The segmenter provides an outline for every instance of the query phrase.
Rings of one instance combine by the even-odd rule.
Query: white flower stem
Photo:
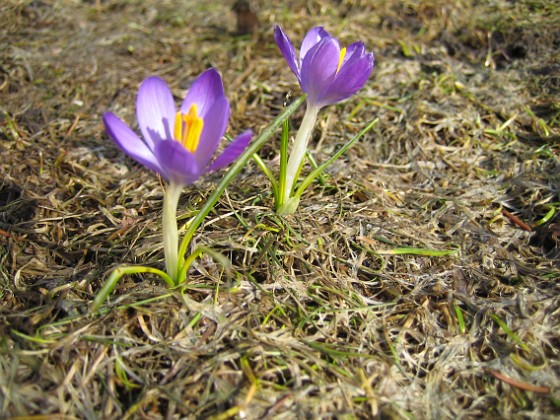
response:
[[[319,110],[317,107],[310,107],[308,106],[300,127],[297,133],[295,141],[287,164],[285,186],[281,207],[285,207],[288,206],[296,182],[302,167],[308,144],[316,122]]]
[[[178,236],[177,217],[176,215],[178,203],[182,190],[182,186],[171,182],[166,189],[164,194],[163,217],[162,223],[163,227],[163,234],[164,254],[167,274],[172,278],[174,282],[177,282],[178,270]]]

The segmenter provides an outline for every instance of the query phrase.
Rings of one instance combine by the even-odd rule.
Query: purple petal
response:
[[[204,120],[204,124],[197,150],[195,152],[195,158],[198,164],[202,168],[207,167],[218,146],[218,145],[226,130],[229,118],[230,111],[229,102],[226,97],[222,97],[221,99],[217,100],[207,114]]]
[[[103,120],[108,134],[123,151],[139,163],[148,168],[162,175],[163,171],[157,159],[150,148],[121,120],[117,116],[110,112],[103,113]]]
[[[302,43],[300,51],[300,60],[303,60],[306,55],[310,49],[324,38],[332,38],[326,30],[322,27],[317,27],[310,30],[306,35]]]
[[[228,145],[224,150],[214,161],[209,168],[208,171],[213,171],[218,170],[228,165],[237,159],[245,150],[248,146],[251,140],[253,134],[251,130],[247,130],[241,134]]]
[[[325,91],[321,98],[322,106],[336,103],[348,98],[353,95],[365,85],[373,69],[374,62],[373,53],[369,53],[360,57],[355,54],[343,65],[326,93]]]
[[[158,77],[153,76],[146,79],[141,85],[138,93],[136,107],[137,119],[145,141],[149,148],[154,150],[155,144],[163,140],[172,139],[176,109],[171,91],[165,81]]]
[[[161,142],[157,144],[154,152],[160,162],[163,169],[163,176],[170,181],[182,185],[188,185],[192,184],[202,175],[202,171],[192,154],[177,141],[170,140]]]
[[[213,106],[215,102],[225,97],[221,76],[217,70],[213,68],[210,68],[197,77],[191,86],[185,98],[181,107],[181,113],[188,114],[192,104],[196,104],[198,115],[205,120],[205,118],[209,111]]]
[[[348,60],[355,55],[357,56],[355,57],[361,57],[361,56],[366,54],[365,47],[362,41],[353,43],[346,48],[346,53],[341,66],[341,69]]]
[[[338,42],[332,38],[323,38],[320,42],[310,49],[302,63],[302,67],[301,76],[302,74],[301,86],[303,91],[308,94],[307,103],[314,104],[320,102],[321,96],[331,83],[335,75],[338,65],[340,53]]]
[[[277,44],[280,49],[293,73],[297,76],[298,80],[300,80],[300,67],[299,62],[296,58],[295,51],[293,45],[288,37],[282,30],[279,26],[276,26],[274,33],[274,37]]]

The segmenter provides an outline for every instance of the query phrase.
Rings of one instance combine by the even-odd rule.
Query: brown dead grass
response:
[[[9,1],[0,5],[0,149],[2,153],[0,191],[0,418],[46,414],[56,418],[472,418],[552,418],[560,406],[559,308],[560,110],[559,10],[549,1],[446,2],[292,1],[254,4],[262,25],[255,37],[234,37],[235,15],[221,2],[167,1]],[[195,241],[225,255],[232,265],[224,268],[206,255],[194,264],[186,290],[170,291],[149,275],[123,279],[99,315],[86,311],[109,271],[123,262],[162,266],[160,223],[162,188],[155,176],[127,159],[104,134],[100,114],[109,108],[132,124],[138,83],[152,73],[166,78],[179,99],[196,75],[213,64],[221,71],[232,106],[231,133],[250,127],[258,133],[279,111],[288,91],[300,92],[272,39],[271,28],[277,22],[297,41],[312,26],[321,24],[346,43],[361,38],[376,54],[376,68],[369,84],[352,100],[324,111],[311,148],[320,162],[370,120],[381,118],[374,130],[329,170],[325,183],[309,189],[296,216],[278,217],[270,210],[272,198],[266,178],[250,163],[200,229]],[[192,216],[221,176],[217,173],[184,193],[179,211],[182,222]],[[394,252],[401,247],[457,251],[444,257]],[[277,138],[260,151],[267,160],[276,157]],[[554,216],[537,226],[553,207]]]

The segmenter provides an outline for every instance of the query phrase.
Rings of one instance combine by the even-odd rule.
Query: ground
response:
[[[560,412],[560,159],[560,9],[554,1],[525,0],[513,1],[436,0],[389,2],[350,0],[250,2],[260,21],[256,34],[236,35],[236,17],[231,3],[218,1],[8,0],[0,5],[0,328],[0,418],[46,414],[54,418],[249,418],[552,418]],[[368,84],[349,101],[323,109],[309,149],[318,162],[323,162],[374,117],[380,122],[308,189],[295,216],[276,216],[268,180],[251,159],[196,232],[194,245],[213,249],[194,262],[184,289],[170,291],[156,276],[124,276],[98,313],[88,309],[111,271],[123,263],[163,268],[161,225],[163,180],[125,156],[104,132],[101,114],[110,109],[135,128],[135,100],[139,83],[150,75],[159,75],[170,84],[178,103],[195,76],[212,65],[220,71],[233,109],[228,132],[233,136],[250,127],[257,135],[281,112],[289,93],[295,98],[302,93],[271,36],[276,23],[298,44],[307,30],[321,24],[345,45],[360,39],[375,53],[376,65]],[[188,222],[219,183],[224,172],[212,174],[183,193],[178,211],[181,224]],[[277,171],[278,133],[258,153]],[[298,110],[289,121],[294,135],[303,113]]]

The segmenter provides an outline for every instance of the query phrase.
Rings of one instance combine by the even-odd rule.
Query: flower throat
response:
[[[204,124],[204,122],[202,118],[198,116],[196,104],[192,104],[187,115],[180,112],[176,114],[174,129],[174,138],[182,144],[189,152],[194,153],[197,149],[199,144],[200,138]]]

